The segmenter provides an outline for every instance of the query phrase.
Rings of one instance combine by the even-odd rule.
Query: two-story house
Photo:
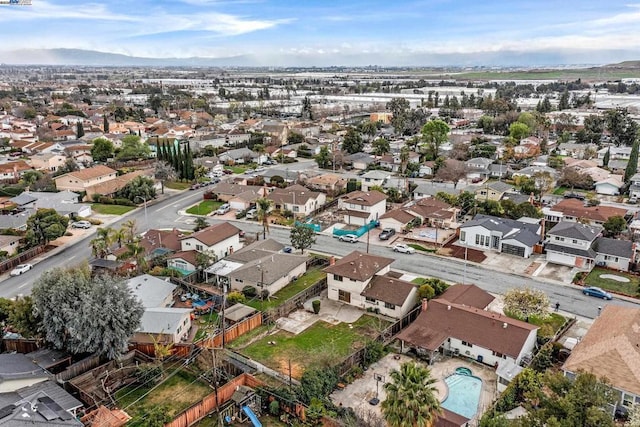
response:
[[[547,254],[547,262],[569,266],[590,271],[596,264],[621,271],[628,271],[633,255],[633,242],[601,237],[603,229],[600,225],[590,225],[568,222],[560,222],[548,232],[548,236],[545,247]]]
[[[387,195],[376,190],[367,192],[365,191],[354,191],[343,196],[338,200],[338,208],[344,212],[344,221],[346,224],[362,226],[368,224],[372,221],[377,221],[386,211],[386,205]]]
[[[76,192],[84,192],[89,187],[115,179],[117,176],[117,171],[103,165],[99,165],[92,167],[67,173],[54,178],[57,190],[68,190]]]
[[[505,193],[513,190],[513,186],[512,186],[501,181],[490,181],[482,185],[475,190],[475,198],[480,201],[497,201],[501,200]]]
[[[547,254],[546,258],[548,262],[575,267],[582,269],[591,270],[595,264],[596,252],[592,247],[596,239],[601,236],[603,229],[601,226],[569,222],[560,222],[549,231],[545,246]]]
[[[279,188],[274,189],[266,198],[272,200],[275,208],[286,211],[291,211],[297,217],[304,217],[309,215],[314,211],[324,205],[326,201],[326,194],[313,191],[301,185],[296,184],[287,187],[283,189]]]
[[[0,180],[16,181],[17,182],[23,174],[27,171],[32,170],[32,167],[22,160],[17,160],[19,161],[8,162],[0,165]]]
[[[635,201],[640,200],[640,174],[634,174],[630,179],[629,194],[629,198],[632,199],[637,200]]]
[[[30,161],[33,168],[44,171],[46,173],[54,172],[65,165],[67,157],[63,155],[55,153],[39,153],[31,156]]]
[[[240,249],[242,245],[240,242],[240,229],[229,223],[224,222],[207,227],[190,235],[180,238],[182,252],[194,250],[198,252],[205,252],[214,255],[216,259],[220,259]]]
[[[332,260],[330,265],[324,270],[327,274],[328,298],[364,309],[371,309],[384,315],[397,319],[401,318],[413,308],[417,302],[417,287],[413,284],[396,278],[388,274],[394,259],[354,251],[341,259],[336,261]]]
[[[522,220],[515,220],[484,215],[476,215],[473,219],[460,226],[459,244],[465,246],[476,249],[485,250],[492,250],[528,258],[533,252],[533,247],[541,241],[541,227],[540,223],[532,219]]]
[[[598,205],[599,206],[585,206],[584,202],[580,200],[569,198],[571,199],[565,199],[550,207],[544,207],[542,211],[547,222],[555,223],[560,222],[580,222],[595,225],[603,225],[610,217],[617,216],[625,217],[627,214],[627,210],[619,207]]]
[[[473,158],[466,161],[466,166],[468,170],[467,178],[471,179],[478,178],[485,178],[490,175],[489,166],[493,163],[493,159],[483,158]]]
[[[360,179],[361,183],[361,187],[362,191],[369,191],[373,187],[378,187],[382,188],[384,185],[386,180],[391,177],[391,173],[387,171],[381,170],[371,170],[362,175]]]

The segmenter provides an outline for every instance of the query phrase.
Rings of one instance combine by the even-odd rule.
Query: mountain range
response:
[[[157,66],[228,67],[256,67],[275,66],[288,67],[365,66],[369,65],[390,66],[463,66],[510,67],[514,66],[531,67],[551,67],[569,64],[604,64],[615,63],[625,60],[630,63],[639,56],[638,52],[616,50],[592,52],[571,50],[561,51],[504,51],[468,53],[444,53],[438,54],[422,53],[410,54],[390,52],[384,55],[377,55],[373,59],[371,54],[333,54],[315,55],[289,54],[262,58],[254,55],[242,55],[219,58],[201,57],[173,58],[157,58],[130,56],[121,54],[79,49],[21,49],[0,52],[0,63],[15,65],[69,65],[92,66]]]

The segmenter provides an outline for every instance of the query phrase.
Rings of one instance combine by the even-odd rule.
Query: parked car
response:
[[[387,240],[395,234],[395,229],[391,228],[384,228],[381,232],[379,236],[379,239],[382,240]]]
[[[230,210],[230,205],[227,203],[226,203],[222,205],[214,212],[218,215],[223,215],[229,212]]]
[[[283,248],[283,252],[286,253],[288,253],[289,254],[293,252],[293,248],[290,246],[286,246]]]
[[[393,251],[396,252],[402,253],[411,254],[415,253],[415,249],[405,244],[398,244],[393,247]]]
[[[190,190],[195,190],[200,188],[202,186],[198,183],[191,185],[189,189]]]
[[[34,267],[30,264],[18,264],[10,273],[11,276],[17,276],[27,272],[33,268]]]
[[[587,287],[582,290],[582,291],[584,295],[592,296],[600,298],[607,300],[612,300],[612,294],[609,293],[598,287]]]
[[[338,239],[343,242],[356,243],[359,241],[357,236],[353,234],[345,234],[347,235],[340,236]]]
[[[89,221],[83,220],[79,221],[76,221],[71,223],[71,227],[74,228],[78,228],[87,229],[91,228],[92,224]]]

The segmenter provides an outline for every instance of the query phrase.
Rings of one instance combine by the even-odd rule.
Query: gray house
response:
[[[241,163],[248,163],[258,158],[258,154],[247,148],[240,148],[236,149],[233,149],[219,155],[218,157],[220,162],[224,163],[228,162]]]

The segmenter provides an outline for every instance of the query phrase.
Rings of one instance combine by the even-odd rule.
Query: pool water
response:
[[[444,380],[448,388],[448,393],[447,397],[441,404],[442,407],[467,418],[472,419],[477,412],[479,403],[482,385],[482,381],[480,378],[473,376],[471,371],[467,368],[457,368],[455,374],[451,375]]]

